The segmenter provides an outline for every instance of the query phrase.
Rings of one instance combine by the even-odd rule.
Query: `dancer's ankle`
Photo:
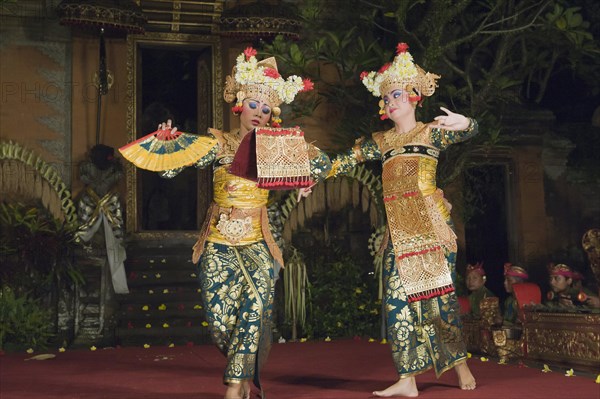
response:
[[[225,394],[224,399],[241,399],[243,398],[242,387],[242,383],[237,383],[231,382],[227,384],[227,389]]]

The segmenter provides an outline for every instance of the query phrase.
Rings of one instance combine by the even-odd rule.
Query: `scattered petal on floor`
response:
[[[45,360],[52,359],[56,357],[56,355],[52,354],[39,354],[24,360]]]
[[[568,369],[570,370],[566,370],[565,375],[567,377],[571,377],[575,376],[574,371],[573,369]]]

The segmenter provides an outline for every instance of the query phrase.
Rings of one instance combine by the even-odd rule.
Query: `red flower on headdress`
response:
[[[301,91],[301,92],[305,92],[310,91],[314,89],[314,84],[309,78],[305,78],[304,80],[303,78],[303,88]]]
[[[265,68],[263,73],[265,77],[266,76],[276,79],[280,77],[281,76],[278,72],[278,71],[272,68],[266,67],[268,68]]]
[[[378,73],[382,73],[386,71],[391,65],[391,63],[387,63],[385,64],[379,69]]]
[[[256,55],[257,53],[257,52],[254,48],[250,47],[247,47],[244,51],[244,55],[246,56],[246,60],[250,59],[251,57]]]
[[[360,80],[362,80],[368,76],[369,72],[365,71],[361,72],[360,76]]]
[[[405,53],[408,49],[409,47],[407,43],[403,42],[402,42],[398,44],[396,50],[396,54]]]

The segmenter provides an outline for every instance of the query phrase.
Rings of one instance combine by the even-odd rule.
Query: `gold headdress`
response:
[[[236,100],[236,106],[232,108],[234,113],[241,112],[242,101],[246,98],[252,98],[266,102],[272,107],[273,115],[273,121],[272,126],[277,127],[282,121],[278,118],[281,112],[279,106],[283,102],[290,104],[295,97],[299,92],[308,91],[313,88],[313,83],[308,79],[303,79],[299,76],[293,75],[284,80],[278,71],[276,60],[272,57],[259,61],[255,57],[257,51],[249,46],[237,57],[236,62],[231,74],[226,77],[224,96],[225,101],[230,103]]]
[[[427,72],[414,63],[412,55],[407,51],[409,47],[406,43],[398,43],[396,50],[396,56],[393,61],[382,66],[378,71],[362,72],[360,76],[362,82],[374,96],[380,97],[392,87],[400,87],[409,92],[409,100],[415,102],[421,100],[421,96],[430,96],[434,93],[437,86],[437,81],[441,76]]]

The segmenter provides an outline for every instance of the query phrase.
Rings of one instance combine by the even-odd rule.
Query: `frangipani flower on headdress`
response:
[[[407,51],[409,47],[406,43],[398,43],[396,50],[396,55],[393,62],[385,64],[377,71],[365,72],[361,73],[360,78],[362,82],[373,95],[377,97],[381,96],[390,88],[396,86],[408,91],[411,96],[410,101],[419,101],[422,96],[430,96],[434,93],[437,86],[437,81],[441,76],[427,72],[414,63],[412,55]],[[413,89],[417,94],[413,94]]]
[[[312,90],[313,86],[312,82],[308,79],[304,79],[296,75],[290,76],[285,80],[278,71],[276,60],[272,57],[259,61],[256,58],[257,51],[251,47],[247,47],[237,58],[231,76],[227,76],[224,94],[225,101],[229,103],[236,99],[240,102],[249,97],[268,102],[271,107],[277,107],[282,103],[291,103],[299,92]]]

